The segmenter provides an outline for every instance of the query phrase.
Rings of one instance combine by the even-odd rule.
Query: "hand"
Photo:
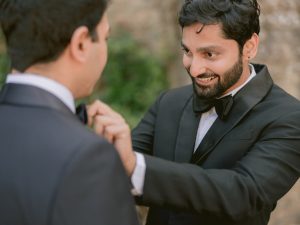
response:
[[[136,162],[136,156],[132,149],[131,134],[130,128],[122,116],[110,108],[109,106],[98,100],[97,100],[91,104],[87,106],[88,122],[89,126],[94,128],[95,132],[100,135],[107,139],[110,143],[114,145],[118,152],[128,175],[131,176],[134,170]]]

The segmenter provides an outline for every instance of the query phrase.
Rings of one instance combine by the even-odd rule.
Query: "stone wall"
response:
[[[121,29],[125,29],[132,33],[134,37],[146,46],[150,52],[165,61],[168,66],[169,74],[167,74],[173,87],[180,86],[190,81],[182,66],[181,60],[180,39],[180,30],[177,24],[177,16],[178,10],[182,1],[174,0],[140,0],[136,1],[120,0],[114,0],[109,10],[110,18],[112,22],[112,34],[116,30]],[[261,19],[261,25],[262,29],[260,36],[261,40],[259,53],[254,62],[267,64],[274,80],[288,92],[300,99],[300,0],[259,0],[262,12]],[[284,198],[280,200],[278,206],[272,215],[269,225],[300,225],[300,182],[298,182],[288,194]]]
[[[287,91],[300,99],[300,47],[299,43],[300,39],[300,0],[261,0],[262,15],[261,16],[262,31],[260,35],[261,41],[261,47],[256,61],[266,63],[269,67],[275,81]]]

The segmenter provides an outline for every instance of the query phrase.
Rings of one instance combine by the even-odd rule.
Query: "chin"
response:
[[[87,97],[93,92],[91,91],[86,92],[88,91],[84,92],[81,92],[77,93],[74,97],[75,99],[79,99]]]

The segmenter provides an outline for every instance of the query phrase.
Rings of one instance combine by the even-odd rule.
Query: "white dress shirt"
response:
[[[143,194],[143,190],[146,168],[145,159],[143,155],[140,153],[136,153],[137,157],[137,161],[136,166],[131,179],[134,189],[132,192],[135,195],[141,195]],[[199,124],[195,143],[194,150],[195,151],[203,139],[206,134],[217,118],[218,116],[216,112],[214,106],[213,108],[206,112],[201,115],[201,118]],[[253,64],[249,64],[250,69],[251,73],[248,79],[240,86],[223,96],[222,97],[229,95],[233,96],[251,80],[256,74]]]
[[[27,85],[34,86],[44,90],[52,94],[62,101],[74,114],[75,112],[75,107],[74,98],[71,92],[66,87],[59,83],[53,80],[40,75],[39,75],[23,73],[21,74],[9,74],[6,79],[6,83],[13,83]]]

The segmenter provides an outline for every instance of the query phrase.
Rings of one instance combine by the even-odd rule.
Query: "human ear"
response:
[[[73,60],[80,62],[84,62],[87,60],[88,52],[90,41],[90,37],[88,28],[84,26],[80,26],[82,27],[78,27],[73,33],[70,43],[70,56],[71,56]]]
[[[258,49],[259,41],[259,37],[255,32],[250,39],[246,41],[246,42],[243,49],[243,57],[248,61],[252,59],[256,56]]]

